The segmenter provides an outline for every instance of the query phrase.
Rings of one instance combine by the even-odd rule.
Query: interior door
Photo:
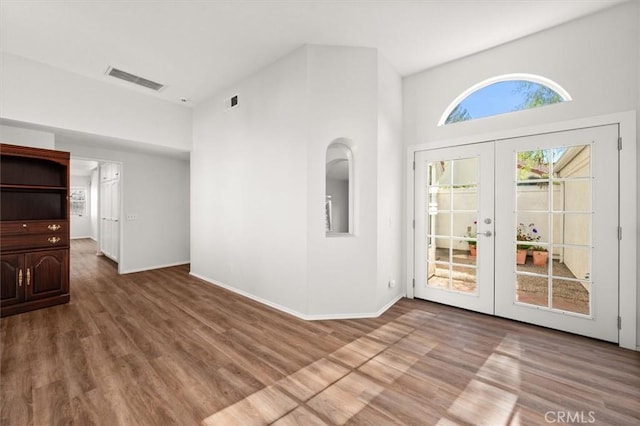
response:
[[[415,248],[415,282],[414,293],[415,297],[481,312],[493,314],[494,308],[494,222],[494,166],[493,142],[418,152],[415,156]]]
[[[111,234],[112,236],[111,227],[111,197],[110,182],[101,182],[100,187],[100,193],[101,201],[100,199],[101,221],[100,246],[101,251],[107,256],[111,256]]]
[[[495,311],[496,315],[610,341],[618,342],[618,142],[618,125],[603,126],[499,141],[496,145],[496,190],[496,238],[496,262]],[[518,250],[522,256],[517,260]]]

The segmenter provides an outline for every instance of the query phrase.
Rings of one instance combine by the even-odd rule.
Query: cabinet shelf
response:
[[[68,187],[62,186],[40,185],[31,185],[9,184],[0,184],[0,190],[6,190],[29,191],[62,191],[66,192]]]

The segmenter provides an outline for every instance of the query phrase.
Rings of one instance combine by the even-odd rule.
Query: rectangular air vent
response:
[[[230,109],[238,106],[239,102],[238,95],[233,95],[233,96],[225,100],[225,109]]]
[[[106,75],[108,75],[128,82],[157,91],[160,91],[165,85],[144,78],[110,66],[106,71]]]

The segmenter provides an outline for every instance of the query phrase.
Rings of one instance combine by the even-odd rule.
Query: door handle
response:
[[[31,283],[31,277],[30,268],[27,268],[26,276],[27,282],[26,286],[27,285],[28,287]]]
[[[23,282],[23,273],[22,269],[19,269],[18,280],[19,287],[21,287]]]
[[[489,230],[488,231],[482,232],[480,232],[476,233],[476,236],[481,235],[488,237],[490,237],[494,234]]]

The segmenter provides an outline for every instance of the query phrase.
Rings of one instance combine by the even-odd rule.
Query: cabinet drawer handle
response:
[[[31,282],[31,277],[30,268],[27,268],[26,276],[27,280],[27,286],[29,286]]]
[[[48,229],[52,231],[56,231],[60,229],[61,227],[60,225],[56,224],[50,224],[52,225],[48,225]]]
[[[49,236],[48,241],[53,244],[58,243],[61,239],[62,238],[56,237],[50,237]]]
[[[18,279],[19,287],[23,286],[22,285],[23,279],[23,273],[22,269],[19,269]]]

